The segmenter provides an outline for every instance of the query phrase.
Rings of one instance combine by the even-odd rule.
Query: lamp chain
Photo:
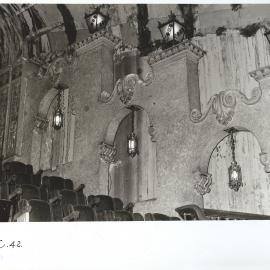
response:
[[[232,129],[231,132],[231,142],[232,156],[233,162],[236,163],[235,156],[235,144],[234,133]]]
[[[132,133],[134,133],[134,109],[132,109]]]

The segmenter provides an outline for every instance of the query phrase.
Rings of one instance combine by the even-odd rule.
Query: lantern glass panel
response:
[[[178,23],[174,21],[173,21],[161,27],[160,26],[160,30],[164,39],[167,41],[178,40],[182,40],[183,36],[183,30],[182,26]]]
[[[60,129],[63,125],[63,112],[62,114],[61,109],[57,108],[59,109],[56,109],[56,110],[53,117],[53,127],[56,129]]]
[[[97,11],[93,13],[85,16],[86,22],[90,33],[93,33],[102,29],[105,28],[106,25],[108,20],[108,17],[107,17],[98,11]]]
[[[237,191],[238,191],[241,186],[243,186],[242,179],[241,167],[235,162],[232,162],[230,167],[229,168],[229,187],[234,190]]]
[[[135,134],[136,133],[131,132],[133,133],[129,134],[128,139],[128,154],[132,157],[134,157],[137,153],[137,138]]]

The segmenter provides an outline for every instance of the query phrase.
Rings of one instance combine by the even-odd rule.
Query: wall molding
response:
[[[196,57],[196,59],[200,59],[206,52],[199,47],[194,44],[188,40],[186,40],[182,42],[165,50],[158,50],[152,53],[148,56],[148,61],[150,65],[161,61],[176,54],[185,50],[187,50],[193,53]]]

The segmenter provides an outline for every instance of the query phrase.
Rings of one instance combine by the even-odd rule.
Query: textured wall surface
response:
[[[254,79],[250,77],[249,72],[253,71],[259,68],[266,66],[270,64],[270,51],[268,42],[264,35],[264,30],[257,31],[256,35],[248,38],[241,36],[238,30],[229,30],[219,37],[215,34],[208,34],[203,37],[197,37],[193,39],[202,49],[206,51],[206,55],[201,60],[199,64],[199,75],[200,93],[202,110],[204,109],[211,96],[221,91],[232,89],[240,90],[248,96],[250,96],[252,88],[258,85]]]

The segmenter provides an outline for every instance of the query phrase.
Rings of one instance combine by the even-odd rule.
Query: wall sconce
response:
[[[134,131],[134,124],[135,112],[136,108],[134,106],[130,106],[129,108],[132,112],[131,111],[132,117],[131,121],[132,125],[131,133],[128,135],[127,140],[127,147],[128,155],[132,157],[132,158],[136,156],[138,153],[138,139]]]
[[[232,153],[232,161],[230,167],[228,168],[229,178],[229,187],[235,191],[238,191],[241,186],[243,186],[242,179],[242,175],[241,168],[239,164],[237,164],[235,157],[235,141],[234,134],[238,131],[234,128],[229,128],[231,129],[226,130],[229,134],[230,138],[230,142]]]
[[[61,90],[58,90],[57,99],[57,105],[53,115],[53,128],[56,130],[58,130],[63,127],[64,121],[64,115],[61,108]]]
[[[163,40],[167,47],[169,47],[174,45],[177,43],[181,42],[185,38],[184,33],[184,25],[181,23],[176,19],[176,15],[171,11],[170,15],[169,16],[168,15],[169,19],[167,22],[163,23],[158,22],[158,27],[160,31],[163,38]]]
[[[92,34],[96,32],[101,30],[101,29],[105,28],[109,20],[109,16],[107,16],[100,12],[100,7],[98,7],[90,14],[85,13],[85,18],[90,34]]]

